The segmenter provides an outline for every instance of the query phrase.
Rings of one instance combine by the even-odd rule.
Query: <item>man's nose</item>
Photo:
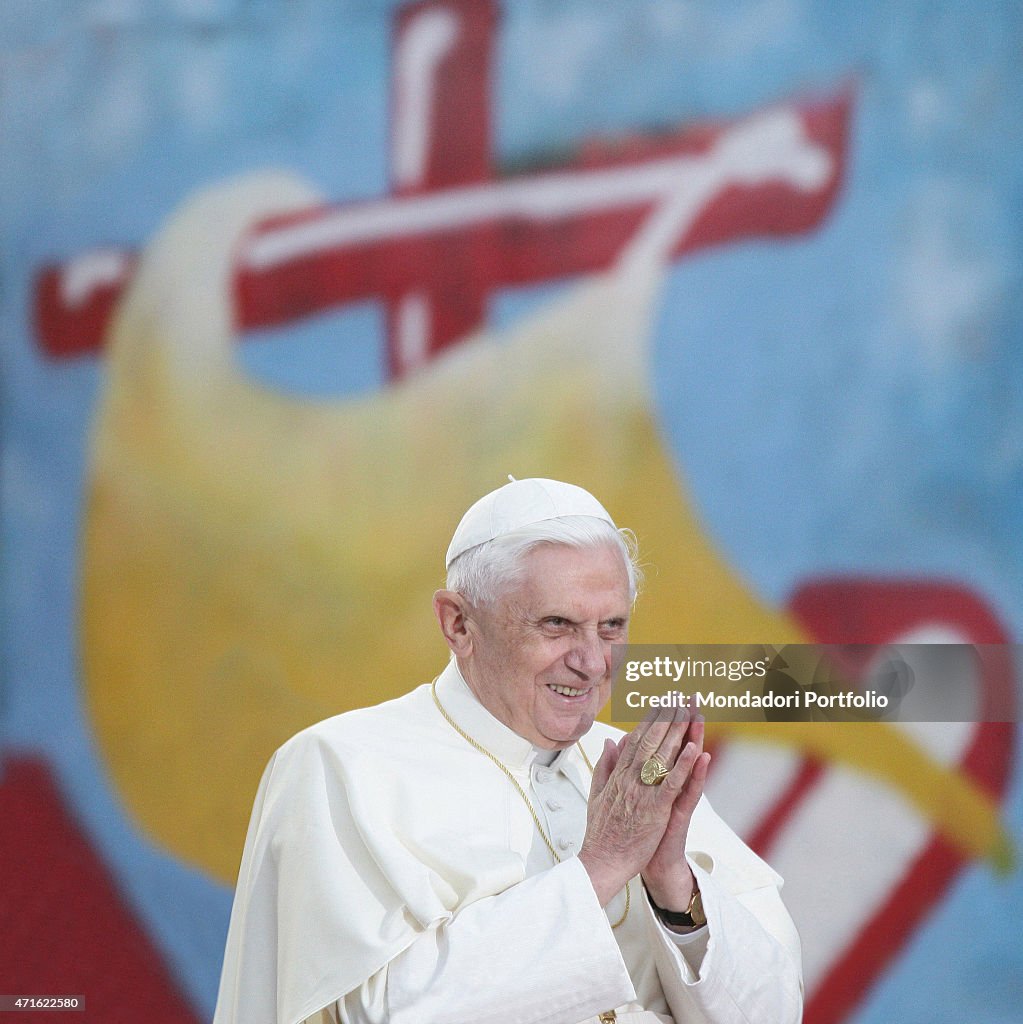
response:
[[[577,635],[576,640],[566,658],[566,663],[571,669],[587,679],[593,679],[601,676],[605,673],[607,664],[607,654],[605,641],[595,632],[585,631]]]

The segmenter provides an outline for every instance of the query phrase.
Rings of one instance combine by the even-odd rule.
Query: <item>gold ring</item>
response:
[[[654,754],[643,763],[641,771],[641,783],[652,786],[660,785],[663,780],[669,773],[669,769],[663,759],[656,754]]]

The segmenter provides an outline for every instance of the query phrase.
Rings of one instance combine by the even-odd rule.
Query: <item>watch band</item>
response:
[[[683,912],[671,911],[661,907],[655,902],[648,890],[647,897],[652,907],[665,924],[683,927],[700,927],[706,924],[707,919],[703,910],[701,893],[694,877],[694,888],[687,909]]]

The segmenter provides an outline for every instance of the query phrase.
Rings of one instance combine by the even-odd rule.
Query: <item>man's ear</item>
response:
[[[442,632],[449,647],[456,656],[464,657],[472,652],[472,638],[468,628],[467,617],[467,603],[462,595],[455,591],[444,589],[436,591],[433,600],[433,608]]]

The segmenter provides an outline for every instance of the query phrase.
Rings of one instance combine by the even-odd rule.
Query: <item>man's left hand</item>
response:
[[[686,842],[692,816],[703,792],[711,755],[703,750],[704,738],[704,722],[698,717],[689,722],[679,746],[675,764],[682,762],[690,765],[688,778],[674,802],[669,820],[661,841],[642,873],[642,879],[653,901],[665,910],[683,912],[688,908],[696,882],[685,856]],[[663,758],[665,752],[659,751]]]

